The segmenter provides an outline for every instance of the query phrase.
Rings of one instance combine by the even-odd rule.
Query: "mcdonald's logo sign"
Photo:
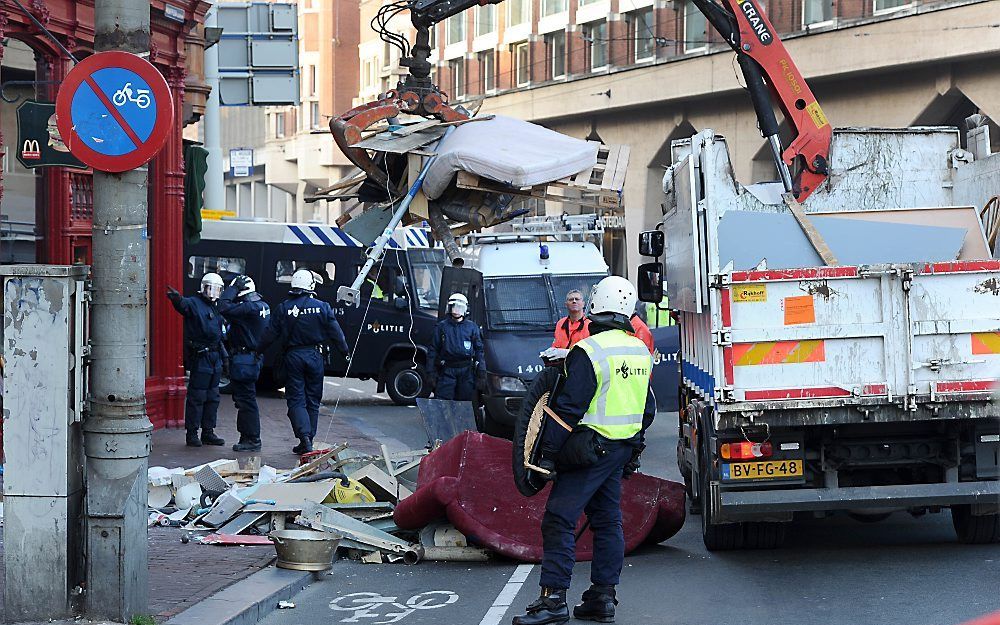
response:
[[[25,139],[22,145],[21,157],[26,160],[39,160],[41,157],[41,152],[38,140],[32,139]]]

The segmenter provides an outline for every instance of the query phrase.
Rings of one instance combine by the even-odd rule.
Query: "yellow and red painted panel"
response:
[[[977,355],[1000,354],[1000,332],[986,332],[982,333],[971,333],[972,353]]]
[[[738,343],[733,345],[733,357],[735,366],[743,366],[781,364],[794,364],[825,361],[825,340],[804,340],[802,341],[784,341],[749,343]]]

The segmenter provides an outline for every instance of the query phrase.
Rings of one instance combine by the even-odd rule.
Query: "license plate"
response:
[[[771,479],[794,478],[803,477],[803,460],[796,460],[768,461],[745,463],[722,464],[722,480],[757,479]]]

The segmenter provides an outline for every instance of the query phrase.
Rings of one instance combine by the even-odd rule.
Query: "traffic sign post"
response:
[[[164,145],[174,125],[173,98],[165,79],[155,67],[139,56],[122,51],[108,51],[93,55],[83,60],[70,71],[59,90],[56,101],[57,122],[60,134],[72,154],[94,169],[114,173],[132,170],[149,162]]]

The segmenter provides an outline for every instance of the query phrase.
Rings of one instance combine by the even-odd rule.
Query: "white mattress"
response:
[[[457,127],[434,151],[439,155],[428,171],[423,186],[424,195],[433,200],[439,198],[451,183],[457,171],[465,171],[515,187],[526,187],[558,180],[592,167],[596,164],[598,145],[570,137],[529,122],[497,115],[493,120],[471,122]]]

